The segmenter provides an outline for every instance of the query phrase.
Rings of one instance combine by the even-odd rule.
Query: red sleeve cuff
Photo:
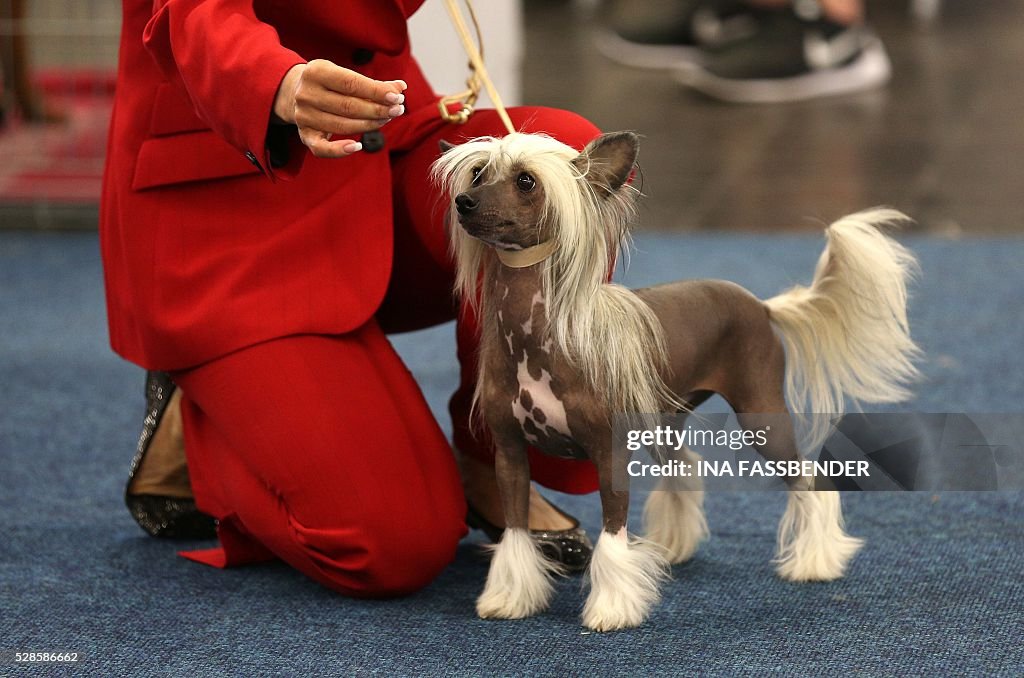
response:
[[[272,180],[279,178],[286,180],[294,178],[300,170],[308,151],[299,138],[295,125],[277,125],[272,122],[274,102],[281,82],[286,74],[292,67],[306,61],[290,50],[281,47],[280,53],[275,53],[273,63],[268,65],[256,82],[254,95],[259,103],[243,133],[246,157],[266,176]]]

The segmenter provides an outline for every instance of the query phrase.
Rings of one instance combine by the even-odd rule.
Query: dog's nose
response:
[[[459,214],[464,216],[469,214],[475,210],[478,206],[479,202],[467,193],[461,193],[455,197],[456,207]]]

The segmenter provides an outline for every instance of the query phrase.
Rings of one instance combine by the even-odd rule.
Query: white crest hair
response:
[[[487,182],[501,181],[514,171],[530,171],[544,189],[546,197],[544,220],[551,225],[557,248],[543,264],[542,289],[551,337],[569,362],[580,369],[596,393],[605,397],[613,413],[651,414],[682,409],[682,403],[669,390],[662,377],[668,367],[665,331],[652,310],[628,288],[607,282],[608,271],[626,245],[637,191],[626,183],[612,194],[595,188],[573,161],[580,152],[546,135],[513,133],[501,138],[483,137],[473,139],[446,152],[432,165],[433,176],[454,204],[454,197],[472,186],[474,168],[483,167]],[[452,249],[457,265],[456,287],[463,300],[480,313],[492,314],[488,291],[499,262],[490,247],[470,236],[459,226],[453,207],[448,215]]]

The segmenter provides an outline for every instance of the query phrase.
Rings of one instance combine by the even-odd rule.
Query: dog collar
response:
[[[509,250],[495,249],[496,255],[503,265],[512,268],[526,268],[534,265],[548,258],[555,250],[557,246],[557,241],[552,239],[531,247],[520,250]]]

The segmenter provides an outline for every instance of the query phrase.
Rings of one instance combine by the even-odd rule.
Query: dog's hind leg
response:
[[[701,542],[708,537],[709,532],[703,506],[704,495],[702,478],[695,473],[689,476],[663,476],[646,501],[644,512],[645,537],[664,548],[669,562],[675,564],[685,562],[691,558]],[[696,452],[684,447],[678,452],[673,453],[672,458],[687,464],[692,470],[701,458]]]
[[[675,564],[685,562],[691,558],[700,544],[710,535],[704,511],[703,479],[694,472],[689,476],[666,476],[661,478],[645,503],[644,520],[646,538],[662,546],[670,563]],[[694,469],[702,457],[684,445],[680,450],[669,455],[673,459],[688,464],[690,469]],[[710,391],[694,391],[685,397],[686,410],[691,412],[714,394]]]
[[[500,542],[495,546],[484,590],[477,600],[476,608],[480,618],[515,619],[531,616],[547,608],[553,591],[552,577],[561,572],[558,564],[546,558],[528,531],[528,518],[530,481],[528,460],[524,446],[520,444],[497,444],[495,468],[504,511],[506,526]]]
[[[603,515],[603,529],[595,547],[589,568],[590,591],[582,615],[583,624],[594,631],[610,631],[638,626],[646,620],[652,607],[660,598],[660,585],[669,575],[668,564],[661,546],[647,540],[629,538],[626,525],[629,499],[628,489],[613,487],[613,475],[621,482],[628,483],[625,466],[628,462],[628,454],[614,455],[609,451],[593,457],[598,468]],[[613,474],[616,464],[621,465],[621,474]]]
[[[819,490],[790,490],[788,498],[787,507],[778,528],[776,564],[777,573],[783,578],[792,581],[829,581],[842,577],[848,564],[863,545],[863,540],[845,533],[840,496],[837,491]]]
[[[863,545],[863,540],[848,535],[845,531],[839,494],[835,491],[815,490],[813,479],[805,476],[787,477],[789,486],[787,506],[778,528],[775,563],[778,576],[791,581],[826,581],[836,579],[843,575],[849,562]],[[762,456],[771,461],[792,461],[801,459],[794,433],[792,420],[785,407],[782,395],[778,393],[771,401],[756,408],[760,414],[751,411],[749,407],[737,417],[744,428],[751,431],[764,431],[767,425],[771,430],[765,432],[766,444],[754,446]]]

